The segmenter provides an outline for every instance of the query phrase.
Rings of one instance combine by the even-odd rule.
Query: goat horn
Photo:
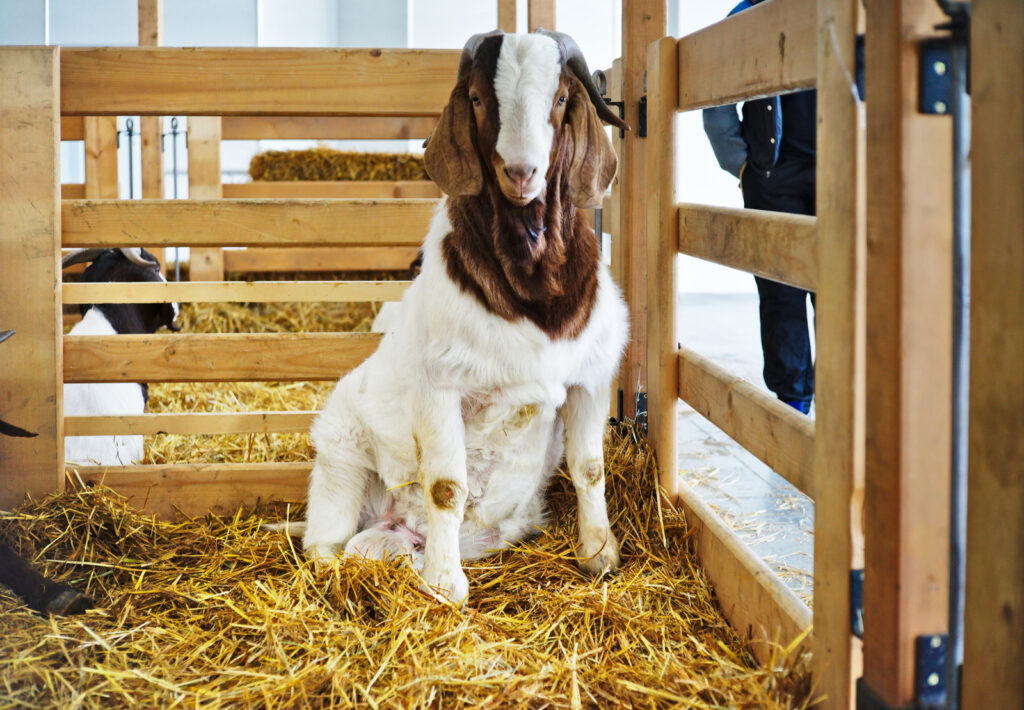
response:
[[[159,268],[159,262],[155,259],[149,259],[143,256],[141,248],[138,247],[134,248],[121,248],[119,249],[125,257],[135,264],[152,268]]]
[[[460,60],[457,80],[461,81],[470,71],[475,53],[480,44],[486,39],[490,37],[504,35],[503,31],[496,29],[486,33],[479,33],[470,37],[463,48]]]
[[[0,332],[0,343],[4,342],[4,341],[16,333],[14,330],[5,330]]]
[[[74,264],[89,262],[94,261],[99,255],[108,250],[104,248],[83,248],[71,252],[63,256],[61,264],[62,269]]]
[[[582,52],[575,41],[568,35],[560,32],[547,30],[538,28],[537,33],[551,38],[558,44],[565,57],[566,64],[584,86],[599,117],[605,122],[613,125],[623,130],[631,130],[629,125],[611,110],[604,100],[589,70]]]

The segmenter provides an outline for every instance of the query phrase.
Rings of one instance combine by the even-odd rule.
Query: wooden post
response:
[[[190,116],[188,120],[188,155],[189,199],[215,199],[222,197],[220,158],[221,130],[221,117]],[[222,248],[216,247],[204,247],[190,249],[189,274],[190,281],[222,281],[224,277]]]
[[[647,203],[647,259],[649,270],[647,282],[648,320],[647,362],[648,382],[648,439],[653,449],[660,472],[661,485],[670,501],[675,501],[678,484],[677,402],[678,398],[678,354],[675,305],[678,282],[678,221],[674,171],[677,152],[676,119],[678,100],[678,41],[672,37],[665,37],[650,44],[647,55],[648,77],[648,137],[650,152],[647,167],[647,183],[655,187]]]
[[[84,144],[85,150],[85,195],[87,199],[117,199],[119,195],[118,173],[117,116],[88,116],[83,119]]]
[[[59,49],[55,47],[5,48],[0,48],[0,275],[0,304],[4,304],[0,329],[17,331],[15,336],[0,345],[3,374],[0,380],[0,418],[39,435],[34,438],[0,437],[0,508],[8,509],[22,502],[26,494],[39,497],[57,490],[63,485],[63,440],[60,272]]]
[[[932,0],[873,0],[868,11],[866,81],[872,95],[867,107],[867,202],[867,321],[870,325],[866,353],[866,387],[872,415],[867,418],[865,478],[864,684],[890,707],[907,707],[915,701],[915,638],[928,634],[946,634],[948,624],[949,507],[951,462],[950,438],[952,382],[952,137],[950,117],[918,113],[919,38],[930,35],[945,16]]]
[[[863,133],[848,76],[855,64],[855,42],[860,0],[818,0],[817,157],[818,288],[816,306],[816,376],[814,602],[813,641],[816,690],[827,698],[825,708],[852,708],[854,681],[859,674],[859,642],[851,635],[850,569],[862,567],[863,554],[860,528],[863,497],[864,440],[865,239],[863,161]]]
[[[141,121],[141,158],[142,198],[163,199],[163,165],[161,145],[162,124],[163,118],[158,116],[142,116]],[[163,42],[163,0],[139,0],[138,10],[139,22],[139,46],[160,46]]]
[[[623,0],[623,77],[622,92],[625,108],[625,119],[633,129],[625,135],[625,152],[620,157],[620,172],[623,189],[621,208],[622,272],[626,280],[620,284],[629,305],[631,334],[620,373],[620,386],[623,390],[624,416],[633,419],[636,414],[636,394],[646,389],[647,317],[647,263],[646,224],[648,193],[646,187],[646,139],[639,136],[639,106],[644,90],[647,45],[666,35],[666,0]]]
[[[515,33],[517,22],[517,0],[497,0],[497,9],[498,17],[497,24],[498,28],[507,33]]]
[[[1024,119],[1024,5],[1016,0],[973,0],[971,30],[972,167],[970,401],[965,638],[962,698],[962,708],[1024,708],[1024,673],[1020,672],[1024,649],[1024,387],[1024,180],[1024,146],[1020,134]]]
[[[556,30],[556,0],[528,0],[528,24],[529,32],[533,32],[540,28],[551,30]]]

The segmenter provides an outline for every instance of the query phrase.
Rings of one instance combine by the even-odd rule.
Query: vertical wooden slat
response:
[[[83,122],[85,157],[85,196],[91,199],[115,199],[119,198],[118,173],[117,125],[117,116],[103,116],[101,117],[84,117]]]
[[[556,0],[528,0],[528,22],[529,32],[533,32],[540,28],[551,30],[556,30]]]
[[[631,335],[620,371],[620,386],[624,395],[624,416],[632,419],[636,413],[636,393],[646,389],[647,315],[647,277],[646,216],[648,193],[646,187],[646,139],[639,136],[639,103],[644,90],[647,45],[666,35],[666,0],[623,0],[623,81],[622,88],[626,120],[633,130],[626,133],[624,154],[621,158],[620,174],[624,190],[621,203],[621,231],[624,280],[621,284],[630,310]]]
[[[873,406],[866,425],[865,500],[864,683],[890,707],[906,707],[914,701],[915,638],[923,634],[946,634],[948,623],[948,556],[950,472],[952,293],[952,145],[951,118],[918,113],[918,38],[928,36],[944,16],[933,0],[872,0],[868,11],[866,81],[872,95],[867,107],[867,204],[867,320],[870,325],[865,362],[867,399]]]
[[[517,0],[497,0],[497,4],[498,20],[497,24],[498,28],[508,33],[512,33],[516,32],[517,16]]]
[[[20,504],[26,494],[40,497],[61,488],[63,480],[63,455],[62,378],[60,278],[59,91],[59,50],[54,47],[10,48],[0,48],[0,305],[0,330],[16,330],[16,334],[0,346],[0,418],[38,434],[35,438],[0,437],[0,509]]]
[[[647,203],[648,321],[647,361],[648,383],[648,437],[661,473],[661,485],[669,500],[675,500],[678,485],[677,436],[678,365],[675,304],[678,281],[678,220],[674,173],[677,142],[675,127],[678,98],[678,41],[670,36],[649,44],[647,58],[649,155],[646,174],[648,184],[656,187]]]
[[[141,120],[141,160],[142,198],[163,199],[163,166],[161,146],[162,117],[144,116]],[[138,8],[139,26],[139,46],[161,46],[163,42],[163,0],[139,0]]]
[[[1024,150],[1024,5],[1016,0],[973,0],[971,30],[972,167],[970,401],[965,636],[962,708],[1024,708],[1024,562],[1024,325]]]
[[[863,164],[863,139],[858,110],[848,79],[855,65],[854,48],[859,0],[818,0],[818,115],[817,142],[818,282],[816,323],[815,538],[814,569],[814,662],[817,691],[827,697],[825,708],[852,708],[854,679],[859,675],[859,650],[850,625],[850,569],[864,564],[860,528],[863,497],[864,438],[864,338],[865,334],[864,281],[865,242]]]
[[[199,117],[193,116],[188,118],[188,155],[189,199],[215,199],[222,197],[220,157],[221,131],[221,117]],[[191,248],[189,266],[190,281],[223,281],[223,256],[221,248]]]

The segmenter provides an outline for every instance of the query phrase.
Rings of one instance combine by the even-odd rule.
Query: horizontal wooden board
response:
[[[102,484],[125,496],[132,506],[163,519],[202,516],[208,513],[231,515],[244,506],[248,508],[271,501],[304,502],[308,488],[308,476],[313,464],[299,463],[141,465],[120,467],[86,466],[69,466],[70,480],[89,484]]]
[[[763,3],[681,38],[679,42],[679,110],[686,111],[813,87],[816,83],[818,30],[817,25],[817,0],[786,0],[782,2]]]
[[[679,396],[702,415],[810,498],[814,500],[814,421],[749,382],[732,374],[686,347],[679,350]]]
[[[816,250],[816,217],[767,211],[716,207],[703,205],[681,204],[679,208],[679,252],[783,283],[814,291],[817,285]]]
[[[86,187],[84,183],[61,183],[61,199],[82,199],[85,197]]]
[[[226,183],[222,185],[222,197],[227,198],[361,198],[365,199],[398,198],[441,198],[441,190],[430,180],[418,180],[416,181],[257,181],[242,183]]]
[[[179,48],[157,47],[64,48],[61,52],[61,113],[65,115],[304,115],[435,116],[442,111],[455,82],[460,51],[452,50],[386,49]]]
[[[697,554],[703,568],[713,583],[715,594],[724,615],[741,637],[750,639],[752,651],[759,662],[766,665],[780,656],[772,655],[777,643],[783,648],[795,641],[812,626],[812,612],[785,584],[685,482],[680,482],[678,502],[694,537]],[[805,639],[798,646],[809,650],[811,641]]]
[[[155,247],[178,246],[203,247],[228,246],[420,246],[426,232],[437,201],[425,199],[388,200],[308,200],[67,200],[62,203],[63,247],[107,246],[112,247],[137,246]]]
[[[62,116],[60,123],[60,139],[66,141],[79,141],[84,140],[84,119],[80,116]]]
[[[241,250],[224,250],[223,255],[225,272],[290,272],[294,271],[315,272],[357,271],[368,270],[407,270],[417,254],[418,249],[414,247],[322,247],[318,248],[253,248]]]
[[[241,433],[285,433],[308,432],[316,412],[303,411],[291,412],[218,412],[150,413],[137,415],[87,416],[68,416],[64,418],[65,436],[130,435],[150,435],[165,434],[188,435],[211,435]]]
[[[271,333],[267,334],[185,334],[86,336],[65,336],[63,340],[64,382],[180,382],[333,380],[355,367],[376,350],[381,335],[372,333]]]
[[[398,301],[411,281],[299,281],[233,282],[102,283],[64,283],[62,287],[64,304],[122,303],[155,303],[238,302],[255,303],[278,302],[329,302]]]
[[[222,121],[222,140],[294,139],[338,140],[357,139],[400,139],[423,140],[430,136],[437,121],[435,116],[408,117],[315,116],[225,116]]]

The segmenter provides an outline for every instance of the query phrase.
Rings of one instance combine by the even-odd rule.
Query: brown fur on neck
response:
[[[472,295],[489,311],[509,321],[527,318],[553,339],[577,337],[585,327],[596,299],[600,255],[597,241],[584,216],[569,200],[563,160],[553,160],[544,202],[537,200],[524,207],[514,206],[505,199],[492,178],[485,177],[485,186],[479,195],[448,198],[448,214],[454,230],[442,241],[442,252],[448,275],[464,291]],[[534,240],[529,233],[531,229],[540,237]]]

